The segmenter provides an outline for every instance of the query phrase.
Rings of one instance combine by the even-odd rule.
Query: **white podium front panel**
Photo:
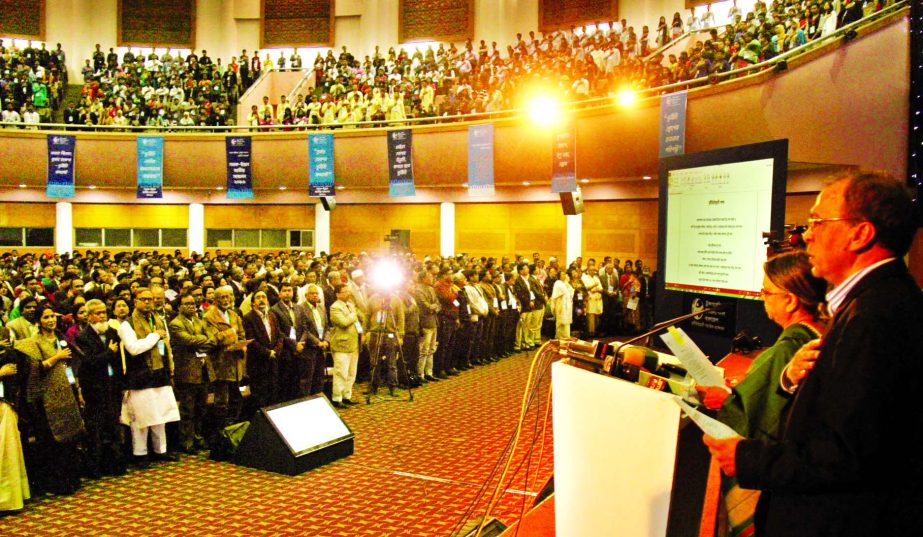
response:
[[[671,395],[591,372],[559,362],[552,365],[554,448],[554,465],[556,536],[560,537],[579,536],[665,536],[666,532],[675,462],[680,412]]]

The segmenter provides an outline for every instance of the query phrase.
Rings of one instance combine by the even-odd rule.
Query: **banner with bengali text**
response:
[[[334,154],[334,139],[333,134],[310,134],[308,138],[309,150],[309,196],[316,197],[327,197],[335,195]]]
[[[554,133],[552,138],[553,150],[552,160],[553,166],[551,181],[551,189],[552,193],[571,192],[577,191],[576,170],[576,129],[574,123],[567,123]]]
[[[494,176],[494,128],[492,124],[468,126],[468,189],[469,195],[474,197],[491,196],[495,195]]]
[[[394,197],[415,196],[415,188],[413,176],[412,151],[412,131],[408,129],[388,131],[387,141],[388,145],[389,179],[389,196]]]
[[[73,198],[75,194],[74,166],[75,160],[75,137],[70,135],[56,135],[47,136],[48,164],[46,182],[46,193],[47,197],[64,198]]]
[[[227,172],[227,199],[246,199],[253,198],[251,167],[251,136],[230,136],[226,138]]]
[[[684,154],[687,91],[683,90],[675,93],[664,94],[661,99],[659,149],[660,158],[675,156]]]
[[[137,198],[163,198],[163,149],[164,141],[163,136],[137,136]]]

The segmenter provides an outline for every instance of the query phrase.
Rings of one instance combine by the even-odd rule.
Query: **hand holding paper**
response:
[[[717,439],[725,439],[739,436],[737,432],[727,425],[702,413],[684,401],[679,397],[675,397],[674,400],[681,408],[686,415],[706,434]]]
[[[687,370],[699,386],[725,386],[723,375],[708,359],[693,341],[680,329],[676,327],[670,327],[666,333],[659,336]]]

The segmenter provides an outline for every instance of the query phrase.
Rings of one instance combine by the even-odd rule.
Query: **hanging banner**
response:
[[[659,145],[661,158],[680,155],[684,154],[687,92],[685,90],[676,93],[666,94],[661,97],[660,128]]]
[[[334,158],[334,141],[333,134],[312,134],[308,136],[309,152],[309,196],[316,197],[327,197],[335,195]]]
[[[494,180],[494,128],[492,124],[468,126],[468,194],[473,197],[486,196],[491,196],[495,195]]]
[[[163,146],[164,140],[162,136],[137,136],[137,198],[162,198],[163,176]]]
[[[577,190],[576,173],[576,131],[574,123],[562,125],[560,131],[555,132],[552,139],[553,149],[553,165],[551,181],[552,185],[552,193],[573,192]]]
[[[247,136],[228,136],[226,140],[227,176],[227,199],[244,199],[253,198],[251,171],[251,138]]]
[[[74,178],[75,146],[75,137],[68,135],[47,135],[48,164],[46,182],[46,193],[47,197],[71,198],[75,196]]]
[[[388,131],[387,141],[388,145],[389,177],[389,196],[394,197],[415,196],[412,160],[412,133],[410,129]]]

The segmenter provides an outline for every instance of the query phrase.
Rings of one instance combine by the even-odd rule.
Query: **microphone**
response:
[[[660,364],[657,355],[653,350],[639,346],[628,346],[688,319],[706,313],[724,311],[730,308],[732,304],[721,304],[716,306],[682,315],[656,324],[650,330],[621,343],[614,347],[608,343],[599,341],[567,340],[560,342],[560,353],[571,359],[593,367],[610,376],[617,376],[617,372],[624,366],[632,366],[645,369],[654,372],[662,368],[679,375],[685,376],[686,372],[683,368],[670,364]]]

